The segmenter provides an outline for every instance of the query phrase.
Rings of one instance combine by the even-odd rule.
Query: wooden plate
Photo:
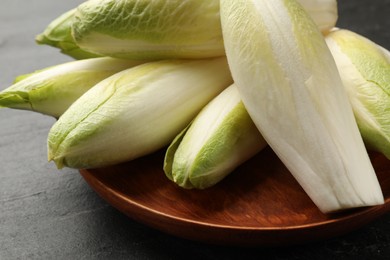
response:
[[[271,149],[267,148],[242,166],[214,187],[204,190],[185,190],[177,186],[166,178],[162,169],[164,151],[127,163],[105,168],[85,170],[80,171],[83,177],[94,190],[109,203],[133,219],[164,232],[180,237],[210,243],[228,245],[251,246],[289,245],[329,238],[349,232],[369,222],[390,210],[390,161],[378,153],[371,153],[370,156],[382,187],[386,201],[384,205],[351,210],[342,213],[327,215],[321,213],[308,197]]]

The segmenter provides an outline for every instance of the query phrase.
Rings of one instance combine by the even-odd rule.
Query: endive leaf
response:
[[[72,27],[74,38],[78,46],[91,52],[109,56],[124,58],[196,58],[215,57],[225,54],[220,23],[219,0],[200,1],[196,0],[156,0],[152,1],[142,0],[89,0],[78,7]],[[326,31],[335,25],[337,18],[337,5],[336,0],[299,0],[310,13],[321,29]]]
[[[332,31],[325,39],[332,53],[337,65],[344,85],[349,96],[360,131],[365,142],[369,149],[375,150],[383,153],[390,160],[390,58],[389,51],[371,41],[363,36],[348,30],[341,29]]]
[[[262,137],[248,114],[241,100],[237,89],[235,85],[231,85],[209,103],[196,117],[189,127],[179,134],[171,144],[167,150],[164,162],[164,170],[168,178],[184,188],[194,188],[203,189],[213,186],[224,178],[240,165],[253,156],[266,146],[266,142]]]
[[[213,59],[201,60],[168,60],[147,63],[118,73],[102,81],[87,92],[70,107],[53,126],[49,133],[48,140],[48,158],[56,163],[59,168],[66,166],[74,168],[92,168],[110,165],[134,159],[160,149],[171,142],[178,133],[184,129],[198,112],[215,96],[232,83],[232,80],[225,57]]]
[[[73,21],[74,15],[77,9],[75,8],[68,11],[61,15],[50,23],[42,33],[36,36],[36,42],[39,44],[44,44],[49,45],[53,47],[60,48],[61,52],[72,57],[76,59],[80,59],[93,58],[101,56],[101,55],[89,52],[81,49],[75,42],[72,36],[71,31],[71,25]]]
[[[336,0],[298,0],[297,2],[302,5],[305,10],[310,16],[321,31],[325,33],[334,28],[338,19],[338,8]]]
[[[105,57],[101,58],[95,58],[69,62],[43,69],[36,72],[16,77],[15,84],[0,92],[0,107],[7,107],[17,109],[29,110],[56,117],[57,118],[62,115],[67,108],[78,98],[90,88],[102,80],[120,71],[142,63],[140,60],[135,61],[118,59]]]
[[[356,124],[353,113],[333,59],[322,35],[308,15],[295,0],[221,0],[221,19],[226,51],[233,78],[237,85],[244,104],[249,114],[267,142],[283,162],[321,211],[328,212],[354,207],[383,204],[383,196],[377,179]]]

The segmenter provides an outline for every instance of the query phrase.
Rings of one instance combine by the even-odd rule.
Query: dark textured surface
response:
[[[46,161],[46,136],[54,119],[30,112],[6,109],[0,109],[0,259],[196,259],[373,259],[388,259],[390,255],[390,215],[388,214],[360,229],[341,237],[308,245],[288,248],[256,248],[246,249],[206,245],[169,236],[132,221],[103,201],[89,188],[77,171],[68,169],[58,171],[53,164]],[[70,60],[51,47],[35,45],[34,36],[42,31],[53,18],[82,2],[81,0],[54,1],[44,0],[2,0],[0,11],[0,89],[6,88],[13,80],[15,76],[51,65]],[[339,0],[340,11],[339,26],[349,28],[366,36],[390,50],[390,35],[389,26],[390,0]]]

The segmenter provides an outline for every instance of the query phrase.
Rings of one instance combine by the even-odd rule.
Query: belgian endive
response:
[[[70,56],[76,59],[80,59],[93,58],[101,56],[81,49],[75,42],[71,33],[71,25],[73,21],[74,15],[77,9],[75,8],[68,11],[61,15],[50,23],[41,34],[37,35],[35,40],[39,44],[45,44],[60,49],[62,53]]]
[[[295,0],[221,0],[221,19],[227,57],[234,80],[237,85],[242,99],[249,114],[267,142],[290,171],[309,196],[322,212],[331,212],[353,207],[383,204],[383,197],[380,186],[359,132],[352,110],[343,86],[335,63],[322,35],[308,15]]]
[[[225,57],[212,59],[198,60],[168,60],[146,63],[118,73],[102,81],[87,92],[70,107],[51,128],[48,138],[48,154],[49,160],[53,160],[60,169],[65,166],[75,168],[92,168],[115,164],[137,158],[155,151],[169,144],[179,132],[183,130],[201,109],[213,98],[232,83],[232,78]]]
[[[215,98],[198,114],[189,127],[182,131],[175,139],[168,148],[166,154],[164,162],[164,169],[166,176],[180,186],[186,188],[194,188],[203,189],[213,186],[224,178],[240,165],[244,162],[252,157],[267,145],[248,114],[242,102],[237,89],[235,85],[231,85]]]
[[[72,26],[74,39],[78,46],[85,50],[104,55],[125,58],[192,58],[212,57],[225,55],[220,22],[219,0],[156,0],[152,1],[140,0],[90,0],[78,6]],[[301,4],[308,10],[321,29],[325,31],[334,26],[337,19],[337,5],[336,0],[300,0]]]
[[[77,99],[89,89],[102,80],[118,72],[142,63],[140,60],[135,61],[118,59],[106,57],[94,58],[69,62],[49,67],[39,71],[17,77],[14,84],[1,92],[0,93],[0,107],[5,107],[17,109],[29,110],[52,116],[57,118],[62,115],[67,108]]]
[[[390,160],[390,55],[389,51],[378,45],[365,37],[351,31],[343,29],[336,29],[326,36],[326,41],[332,53],[337,65],[344,85],[349,96],[358,125],[364,141],[369,149],[375,150],[383,153]]]

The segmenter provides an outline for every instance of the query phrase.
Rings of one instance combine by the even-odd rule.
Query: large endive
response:
[[[49,160],[53,160],[60,169],[65,166],[75,168],[92,168],[115,164],[137,158],[155,151],[170,143],[179,132],[183,130],[201,109],[213,98],[232,83],[232,78],[225,57],[212,59],[198,60],[168,60],[146,63],[118,73],[102,81],[87,92],[70,107],[51,128],[48,138],[48,154]]]
[[[328,212],[354,207],[383,204],[383,196],[375,173],[362,140],[349,102],[341,81],[336,65],[321,33],[302,7],[294,0],[221,0],[221,20],[227,56],[233,78],[237,85],[244,104],[248,112],[265,139],[321,211]]]
[[[180,186],[186,188],[193,188],[202,189],[210,187],[222,180],[241,164],[252,157],[267,145],[248,114],[242,102],[236,86],[233,84],[216,97],[198,114],[189,127],[182,131],[175,139],[168,148],[166,154],[164,162],[164,169],[166,176]]]
[[[143,63],[139,60],[134,61],[118,59],[106,57],[94,58],[69,62],[49,67],[39,71],[17,77],[13,85],[0,92],[0,107],[5,107],[17,109],[29,110],[52,116],[57,118],[63,114],[66,109],[77,99],[89,89],[102,80],[118,72]]]
[[[61,15],[50,23],[41,34],[37,35],[35,39],[38,44],[45,44],[60,49],[62,53],[70,56],[76,59],[94,58],[102,55],[92,53],[81,49],[75,42],[71,33],[71,25],[73,21],[74,15],[77,9],[75,8],[68,11]]]
[[[351,31],[343,29],[336,29],[326,36],[326,41],[332,53],[337,65],[344,85],[347,91],[362,136],[368,148],[374,150],[381,152],[390,159],[390,52],[365,37]]]
[[[144,0],[90,0],[78,6],[72,26],[73,35],[77,45],[86,50],[104,55],[125,58],[165,58],[169,57],[184,58],[193,58],[212,57],[225,55],[220,22],[219,0],[156,0],[152,1]],[[325,31],[334,26],[337,19],[337,5],[336,0],[300,0],[301,4],[306,7],[320,28]]]

